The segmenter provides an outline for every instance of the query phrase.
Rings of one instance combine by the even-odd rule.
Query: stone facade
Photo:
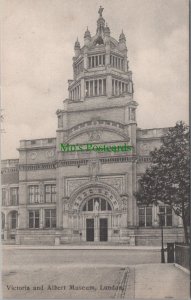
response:
[[[161,138],[168,128],[148,129],[141,129],[137,127],[136,114],[137,103],[134,99],[132,73],[129,69],[128,64],[126,40],[124,33],[121,33],[118,41],[111,36],[109,28],[106,24],[100,7],[96,33],[92,38],[88,28],[84,36],[84,46],[80,47],[78,39],[74,47],[75,55],[73,59],[73,79],[68,81],[69,98],[64,100],[62,109],[57,110],[58,126],[55,138],[20,141],[19,154],[19,160],[7,160],[2,162],[2,239],[6,242],[22,244],[51,244],[89,242],[103,242],[124,243],[132,245],[160,245],[160,232],[158,216],[159,210],[165,212],[164,225],[164,235],[165,241],[182,241],[183,233],[181,220],[167,207],[138,207],[134,195],[137,188],[138,180],[150,163],[150,151],[161,145]],[[131,151],[117,152],[74,151],[66,152],[61,150],[60,144],[81,145],[89,144],[96,145],[116,146],[125,144],[133,147]]]

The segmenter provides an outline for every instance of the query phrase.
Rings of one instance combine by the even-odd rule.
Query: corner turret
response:
[[[76,57],[78,57],[80,55],[81,47],[80,49],[80,44],[78,40],[78,37],[77,39],[74,46],[75,56]]]

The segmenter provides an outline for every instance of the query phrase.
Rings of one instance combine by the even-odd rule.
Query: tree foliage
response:
[[[185,235],[185,240],[188,244],[188,237],[187,226],[189,225],[190,209],[189,197],[190,189],[189,182],[190,178],[189,167],[189,127],[181,121],[176,123],[175,127],[169,128],[162,140],[162,144],[160,148],[155,150],[150,153],[152,161],[150,166],[143,175],[139,181],[140,187],[139,191],[135,194],[138,204],[144,204],[146,205],[153,204],[157,205],[161,202],[169,206],[174,210],[175,214],[182,217]]]

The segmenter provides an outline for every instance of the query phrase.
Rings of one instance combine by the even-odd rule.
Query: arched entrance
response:
[[[108,225],[111,225],[112,207],[108,200],[104,199],[103,196],[101,197],[93,197],[86,201],[82,205],[82,213],[84,216],[86,220],[86,241],[108,241]]]
[[[123,223],[123,203],[121,198],[117,191],[110,186],[105,184],[99,183],[92,184],[88,184],[76,190],[64,204],[64,210],[63,221],[65,221],[65,228],[69,229],[71,233],[71,241],[98,242],[116,241],[120,235],[120,229]]]

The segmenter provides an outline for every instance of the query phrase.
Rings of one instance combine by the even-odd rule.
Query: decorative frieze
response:
[[[66,179],[66,195],[69,196],[71,195],[71,193],[81,186],[82,186],[88,182],[89,182],[89,179],[87,178],[76,178],[72,179]]]
[[[124,176],[106,176],[102,177],[99,177],[99,181],[107,184],[111,186],[117,190],[120,194],[124,192],[123,190],[125,186],[125,180]]]

